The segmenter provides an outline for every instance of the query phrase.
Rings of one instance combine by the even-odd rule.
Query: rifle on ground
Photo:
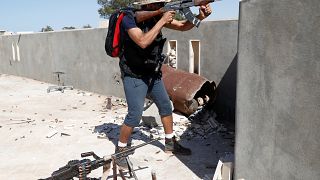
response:
[[[197,27],[199,27],[200,23],[200,20],[194,16],[194,15],[190,9],[190,7],[197,6],[199,6],[218,1],[221,1],[219,0],[179,0],[177,1],[169,2],[164,5],[165,6],[160,9],[155,11],[137,11],[135,12],[137,21],[140,22],[141,22],[149,18],[160,14],[164,12],[171,11],[179,11],[180,14],[184,15],[184,16],[186,19]]]
[[[82,152],[81,157],[87,157],[92,156],[95,160],[86,159],[78,160],[73,160],[69,161],[66,165],[53,172],[50,177],[41,180],[71,180],[75,177],[79,178],[79,180],[88,180],[87,175],[92,171],[100,167],[105,166],[111,166],[111,162],[115,160],[116,159],[123,158],[133,154],[135,150],[136,149],[151,143],[155,141],[159,140],[159,137],[158,139],[154,139],[136,146],[134,146],[125,151],[107,156],[105,156],[101,158],[94,153],[95,152],[89,152],[83,153]],[[90,179],[94,179],[96,178],[92,178]]]

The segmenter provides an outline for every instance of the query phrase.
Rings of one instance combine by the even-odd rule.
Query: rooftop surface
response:
[[[113,153],[120,126],[126,114],[127,107],[124,100],[119,98],[97,94],[76,89],[72,90],[65,90],[63,94],[59,91],[47,93],[47,88],[52,85],[34,80],[10,75],[0,74],[0,160],[0,179],[36,179],[49,177],[52,172],[67,164],[69,160],[81,159],[80,154],[84,152],[93,151],[100,156],[108,155]],[[233,133],[220,128],[218,132],[205,123],[197,124],[178,114],[174,114],[174,128],[177,135],[181,136],[181,142],[192,150],[192,156],[175,156],[164,153],[164,140],[137,149],[131,157],[138,179],[151,179],[151,170],[155,171],[158,179],[207,179],[213,176],[217,162],[220,158],[233,153]],[[141,126],[136,128],[132,138],[132,144],[137,145],[147,141],[151,132],[161,137],[164,137],[162,127],[151,129]],[[99,178],[102,174],[102,167],[90,173],[89,177]],[[111,110],[106,108],[108,98],[111,98],[112,104]],[[111,174],[107,179],[112,179]]]

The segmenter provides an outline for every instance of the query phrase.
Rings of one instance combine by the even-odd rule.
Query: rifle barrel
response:
[[[137,145],[126,150],[118,153],[112,154],[111,156],[116,158],[117,156],[128,153],[136,149],[151,143],[155,141],[159,140],[162,138],[158,138],[151,140],[147,142]]]

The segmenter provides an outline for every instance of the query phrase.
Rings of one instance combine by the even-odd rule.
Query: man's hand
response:
[[[174,14],[175,16],[175,11],[167,11],[169,12],[165,12],[162,17],[161,19],[164,23],[165,24],[170,24],[173,20]]]
[[[210,5],[211,4],[207,4],[205,5],[201,5],[199,9],[199,16],[200,20],[204,19],[209,16],[212,12]]]

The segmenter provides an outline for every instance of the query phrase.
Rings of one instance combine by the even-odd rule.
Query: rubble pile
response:
[[[228,129],[222,124],[217,121],[215,112],[213,110],[206,108],[201,108],[193,114],[188,118],[182,115],[175,113],[173,115],[174,120],[173,127],[176,137],[183,139],[190,140],[196,138],[205,139],[209,136],[213,134],[219,134],[223,137],[227,137],[229,139],[234,139],[234,131]],[[162,124],[147,123],[143,117],[143,120],[138,127],[134,128],[132,136],[132,139],[139,140],[147,140],[151,138],[160,138],[164,139],[165,135]],[[115,140],[119,137],[120,127],[124,120],[126,112],[122,112],[122,113],[115,116],[111,123],[106,123],[100,126],[96,126],[94,132],[99,133],[99,138],[107,138],[111,140]],[[110,101],[107,97],[103,106],[104,109],[109,109],[107,107],[111,100],[112,110],[121,108],[126,107],[126,103],[124,99],[116,98],[110,98]]]

